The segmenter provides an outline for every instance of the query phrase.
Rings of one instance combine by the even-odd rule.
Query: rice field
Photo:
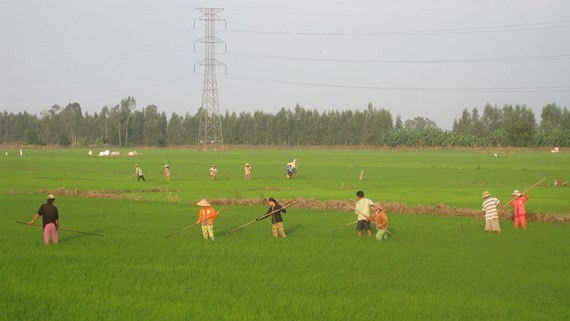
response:
[[[569,214],[569,188],[551,186],[554,179],[568,180],[570,157],[566,154],[553,155],[539,151],[512,152],[482,151],[229,150],[224,152],[200,152],[192,150],[147,149],[142,156],[88,157],[86,150],[71,149],[63,150],[26,150],[21,158],[14,149],[0,159],[1,242],[0,249],[0,320],[319,320],[567,320],[570,310],[568,303],[570,294],[569,259],[570,225],[530,223],[527,231],[513,229],[512,221],[502,221],[502,234],[484,234],[481,221],[472,223],[472,218],[389,213],[390,229],[396,236],[382,242],[366,236],[358,238],[351,222],[357,219],[352,212],[290,207],[284,217],[287,239],[272,238],[270,220],[261,220],[231,234],[227,231],[254,219],[268,210],[264,204],[227,208],[215,222],[216,241],[203,241],[199,227],[191,225],[197,221],[199,199],[313,198],[319,200],[354,200],[356,190],[363,189],[369,198],[380,203],[395,201],[413,206],[419,204],[442,204],[479,210],[482,190],[489,190],[505,203],[514,188],[522,190],[543,178],[548,180],[530,191],[526,210],[557,215]],[[30,221],[47,194],[55,193],[62,228],[104,235],[104,237],[61,231],[59,245],[44,246],[40,229],[15,223]],[[298,178],[286,180],[285,165],[292,157],[300,160]],[[137,182],[133,176],[135,163],[142,166],[147,182]],[[172,170],[172,182],[165,182],[161,167],[168,161]],[[253,180],[243,180],[243,163],[252,164]],[[212,183],[207,171],[213,163],[219,167],[218,179]],[[186,230],[164,238],[188,226]],[[218,211],[226,206],[214,205]]]

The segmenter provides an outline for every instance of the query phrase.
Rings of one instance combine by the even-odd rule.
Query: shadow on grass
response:
[[[302,225],[301,225],[298,224],[288,228],[285,228],[285,231],[287,235],[295,234],[297,231],[301,231],[305,229],[306,228]]]
[[[60,239],[60,244],[62,240],[65,242],[70,241],[68,240],[83,239],[88,238],[101,239],[103,238],[102,233],[104,231],[98,230],[97,231],[81,233],[66,231],[59,231]],[[98,234],[100,235],[94,235],[84,234],[87,233]],[[63,232],[63,239],[61,236]]]

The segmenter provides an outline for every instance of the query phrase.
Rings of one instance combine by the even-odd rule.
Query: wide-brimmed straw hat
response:
[[[198,203],[195,204],[199,206],[206,207],[211,206],[207,200],[205,199],[200,200]]]
[[[167,164],[164,165],[165,168],[170,166]]]
[[[486,198],[491,196],[490,192],[488,191],[484,191],[482,195],[483,198]]]
[[[512,196],[520,196],[522,195],[520,191],[518,190],[514,190],[512,194]]]
[[[47,200],[55,200],[55,196],[53,194],[49,194],[47,197]]]
[[[246,163],[245,166],[249,167],[251,165],[248,163]]]

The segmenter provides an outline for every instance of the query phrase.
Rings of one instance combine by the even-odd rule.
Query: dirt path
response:
[[[438,215],[475,218],[482,217],[482,211],[463,208],[458,208],[450,207],[444,204],[430,205],[419,205],[414,207],[410,207],[402,203],[396,202],[384,202],[382,205],[387,213],[407,214],[418,215]],[[169,193],[160,189],[134,190],[125,190],[108,192],[94,191],[83,191],[75,189],[70,190],[60,187],[55,191],[57,195],[63,195],[90,198],[126,199],[131,200],[144,200],[143,196],[133,196],[128,194],[133,192],[142,193]],[[297,199],[284,199],[280,200],[281,204],[286,204],[294,201],[290,208],[319,209],[346,212],[351,212],[347,201],[330,200],[324,201],[313,199],[295,198]],[[527,221],[534,222],[561,223],[570,223],[570,214],[562,215],[556,215],[541,213],[527,213]],[[210,204],[227,206],[232,205],[238,206],[267,205],[263,198],[245,199],[223,199],[210,199]],[[512,220],[512,211],[506,211],[500,213],[501,220]],[[180,202],[180,198],[169,198],[169,201],[176,202]],[[53,192],[54,191],[39,190],[44,194]]]
[[[473,218],[482,217],[481,211],[462,208],[456,208],[450,207],[444,204],[438,204],[434,206],[428,205],[419,205],[415,207],[410,207],[404,204],[396,202],[387,202],[381,204],[388,213],[423,215],[441,215],[446,216],[469,217]],[[298,198],[289,200],[280,200],[281,204],[286,204],[295,201],[291,208],[310,208],[347,212],[352,211],[345,201],[337,201],[333,200],[325,201],[321,201],[314,199],[309,199]],[[527,221],[536,222],[561,223],[570,223],[570,215],[552,215],[541,213],[527,213]],[[213,204],[229,206],[230,205],[244,206],[251,205],[266,205],[262,198],[257,199],[213,199],[209,202]],[[511,211],[504,211],[501,215],[502,220],[512,220],[512,215]]]

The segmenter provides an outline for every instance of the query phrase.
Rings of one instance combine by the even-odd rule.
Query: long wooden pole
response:
[[[464,224],[461,224],[461,227],[465,227],[463,226],[468,225],[481,220],[485,217],[484,216],[479,218],[478,218],[468,222]]]
[[[259,220],[255,219],[237,227],[229,230],[228,233],[230,234],[238,230],[243,228],[248,225],[249,225],[258,221]]]
[[[524,191],[521,193],[526,193],[531,189],[543,182],[547,178],[544,178],[542,179],[528,188]],[[504,208],[518,198],[516,197],[514,198],[504,205],[502,205],[502,208]]]
[[[542,179],[531,186],[521,193],[525,193],[527,192],[531,189],[543,182],[547,178],[544,178]],[[468,225],[481,220],[485,218],[484,216],[468,222],[464,224],[461,224],[461,227],[464,227],[464,225]],[[501,209],[503,209],[508,205],[513,202],[517,198],[514,198],[507,203],[503,205],[501,205]]]
[[[95,236],[99,236],[103,237],[103,235],[94,233],[91,233],[79,231],[67,229],[65,229],[60,228],[57,230],[62,231],[71,232]],[[16,223],[26,225],[38,227],[44,228],[40,225],[30,224],[26,222],[21,222],[17,221]]]
[[[366,215],[365,215],[359,211],[349,203],[346,203],[348,206],[354,210],[356,215],[360,215],[359,214],[366,217]],[[381,225],[377,225],[377,227],[379,226],[388,233],[395,238],[395,239],[400,240],[400,239],[387,229],[385,228]],[[367,220],[374,223],[376,222],[372,221],[370,217],[367,217]]]
[[[336,231],[338,231],[345,228],[358,222],[358,220],[355,221],[350,223],[349,223],[340,227],[335,230]]]
[[[208,217],[196,223],[191,224],[179,230],[169,234],[165,235],[164,238],[167,238],[171,236],[181,232],[191,227],[200,225],[203,222],[208,219],[210,218]],[[221,212],[233,206],[234,205],[230,206],[229,206],[217,212],[215,217],[214,218],[218,216]]]
[[[254,220],[248,222],[235,228],[229,230],[228,233],[231,234],[231,233],[241,229],[248,225],[252,224],[265,218],[283,209],[285,209],[295,203],[297,201],[293,201],[286,205],[281,207],[281,208],[265,214],[259,217]]]

